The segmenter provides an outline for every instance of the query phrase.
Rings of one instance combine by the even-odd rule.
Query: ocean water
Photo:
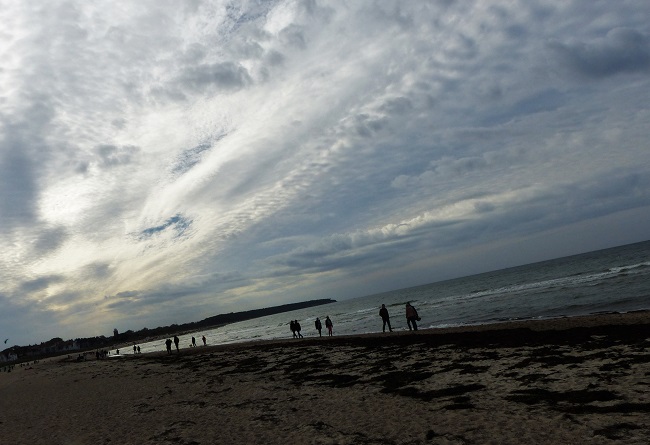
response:
[[[383,303],[389,310],[393,330],[406,330],[405,305],[407,301],[416,307],[421,318],[418,324],[421,329],[494,323],[512,320],[557,318],[609,312],[625,312],[650,309],[650,241],[638,243],[450,280],[377,294],[260,318],[186,335],[179,335],[181,349],[188,347],[194,334],[198,345],[202,345],[201,336],[205,335],[208,344],[223,344],[254,340],[288,338],[292,336],[289,326],[290,320],[299,320],[304,337],[318,336],[313,323],[318,316],[324,324],[325,316],[330,316],[334,324],[333,335],[344,335],[380,332],[383,325],[377,311]],[[139,344],[142,353],[165,350],[164,339]],[[132,348],[125,348],[120,354],[133,354]]]

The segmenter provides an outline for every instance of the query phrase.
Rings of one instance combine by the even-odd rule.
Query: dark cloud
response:
[[[390,114],[399,114],[409,112],[413,107],[411,100],[406,97],[394,97],[386,100],[379,108],[380,111]]]
[[[183,280],[174,284],[165,282],[145,290],[134,290],[124,291],[111,295],[107,295],[103,297],[105,307],[112,309],[128,308],[128,312],[143,310],[150,311],[152,303],[159,307],[164,307],[168,304],[180,306],[182,301],[191,301],[195,296],[205,294],[207,288],[211,292],[222,291],[250,284],[250,280],[242,276],[239,272],[225,273],[208,272],[197,277],[188,276]],[[142,321],[135,318],[132,322],[139,323]],[[179,318],[173,318],[173,322],[178,322]],[[196,321],[194,318],[187,321]]]
[[[254,41],[247,40],[233,46],[232,52],[242,59],[259,59],[264,56],[265,51],[263,47],[259,43]]]
[[[305,35],[303,27],[293,24],[285,28],[280,32],[280,38],[282,42],[286,45],[294,47],[298,49],[304,50],[307,44]]]
[[[139,291],[124,291],[116,294],[115,297],[119,299],[127,299],[134,298],[139,296],[143,293]]]
[[[100,279],[109,277],[111,274],[111,264],[104,262],[95,262],[88,265],[84,268],[85,275],[86,275],[93,279]]]
[[[39,192],[37,184],[37,167],[20,144],[13,144],[5,145],[0,153],[0,220],[4,228],[10,228],[25,224],[29,225],[33,223],[36,217],[36,211],[35,207]]]
[[[100,145],[95,148],[95,152],[99,160],[99,166],[102,168],[112,168],[118,166],[130,164],[135,156],[139,153],[140,149],[138,147],[130,145],[125,146],[105,145]]]
[[[199,92],[204,90],[206,87],[215,86],[218,90],[229,91],[235,91],[243,88],[252,83],[252,79],[246,69],[238,63],[230,62],[222,62],[211,64],[203,64],[185,68],[178,80],[181,87]]]
[[[561,66],[566,67],[572,72],[582,77],[596,79],[615,75],[621,73],[629,73],[647,71],[650,67],[650,46],[648,37],[633,29],[617,28],[609,31],[605,37],[591,42],[568,43],[556,42],[549,43],[549,47]]]
[[[567,103],[568,99],[566,95],[555,89],[547,89],[535,93],[519,100],[510,106],[501,108],[495,108],[493,112],[482,117],[481,124],[486,125],[496,125],[508,122],[512,119],[528,115],[556,110]]]
[[[48,228],[41,231],[40,232],[34,244],[34,250],[36,255],[46,255],[57,250],[68,238],[68,233],[65,227],[60,226],[58,227]]]
[[[62,275],[48,275],[31,280],[23,282],[20,286],[20,291],[27,293],[40,291],[47,288],[51,284],[59,283],[65,280]]]
[[[356,131],[360,136],[367,137],[371,137],[375,133],[381,130],[387,124],[388,120],[387,118],[375,116],[371,116],[367,114],[360,114],[355,117],[355,125]]]
[[[203,45],[195,42],[186,47],[179,57],[180,61],[193,65],[198,63],[204,59],[208,53],[208,49]]]
[[[111,123],[115,128],[120,130],[125,128],[127,123],[126,119],[122,118],[116,118],[111,121]]]
[[[285,60],[285,56],[280,52],[276,50],[270,50],[265,56],[265,62],[269,65],[273,67],[282,65],[283,64]]]

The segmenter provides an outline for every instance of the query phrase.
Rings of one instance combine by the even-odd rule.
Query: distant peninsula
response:
[[[211,327],[248,320],[265,316],[311,307],[333,303],[337,300],[329,299],[318,299],[297,303],[293,303],[265,308],[239,312],[232,312],[228,314],[222,314],[210,317],[195,323],[190,323],[186,325],[181,325],[181,327],[187,326],[192,329],[199,328]]]

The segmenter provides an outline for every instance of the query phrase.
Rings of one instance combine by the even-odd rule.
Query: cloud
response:
[[[21,284],[20,289],[23,292],[29,293],[33,292],[37,292],[45,289],[52,284],[59,283],[63,281],[65,277],[58,275],[50,275],[41,277],[31,280],[25,282]]]
[[[184,87],[196,91],[200,91],[207,87],[213,86],[222,91],[235,91],[244,87],[250,84],[252,80],[246,69],[242,66],[233,62],[219,62],[212,64],[205,64],[194,67],[188,67],[182,72],[177,81]]]
[[[45,228],[40,231],[34,245],[34,254],[38,256],[46,255],[57,250],[59,247],[63,245],[68,238],[68,234],[65,227],[59,226],[60,227]]]
[[[647,36],[634,29],[622,28],[615,28],[608,31],[604,37],[595,39],[589,42],[575,42],[571,43],[553,42],[549,43],[549,47],[561,66],[566,67],[569,71],[582,77],[594,79],[602,78],[624,73],[647,72],[650,67],[650,41]]]
[[[110,145],[99,145],[94,150],[99,159],[98,165],[102,168],[111,168],[122,165],[126,165],[132,162],[133,158],[138,154],[140,148],[133,146],[128,146],[118,147],[114,145]]]
[[[19,146],[9,144],[0,156],[0,217],[3,227],[9,228],[32,222],[36,216],[35,205],[38,194],[38,187],[36,183],[37,172],[36,167],[26,153],[22,152]]]

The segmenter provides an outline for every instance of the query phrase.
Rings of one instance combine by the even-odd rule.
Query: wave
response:
[[[641,263],[630,265],[621,266],[613,267],[607,270],[609,272],[615,273],[637,269],[645,269],[650,267],[650,262],[645,262]]]

